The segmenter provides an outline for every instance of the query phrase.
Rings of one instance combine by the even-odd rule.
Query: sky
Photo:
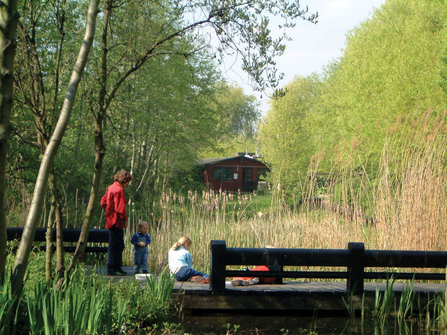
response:
[[[299,0],[302,8],[308,7],[310,13],[318,12],[319,17],[317,25],[303,20],[298,20],[296,26],[288,31],[288,35],[294,40],[287,42],[285,53],[276,59],[278,72],[284,72],[284,78],[281,83],[281,87],[292,81],[295,76],[307,76],[314,72],[321,73],[324,67],[329,64],[331,60],[342,56],[345,45],[347,33],[367,19],[372,17],[374,10],[383,4],[386,0]],[[233,60],[226,60],[222,66],[222,70],[226,78],[244,89],[245,94],[255,96],[261,104],[260,108],[264,116],[268,109],[268,91],[264,93],[253,91],[248,77]]]

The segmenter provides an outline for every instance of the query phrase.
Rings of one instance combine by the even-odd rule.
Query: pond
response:
[[[426,329],[425,324],[415,320],[407,320],[404,322],[397,322],[396,317],[390,317],[387,321],[382,324],[372,319],[352,318],[345,316],[323,316],[323,317],[304,315],[288,315],[284,316],[274,315],[263,315],[259,316],[226,314],[220,315],[196,316],[185,316],[181,322],[184,333],[193,335],[222,334],[255,335],[286,334],[290,335],[301,334],[324,335],[337,335],[341,334],[352,335],[356,334],[363,335],[374,335],[391,334],[408,335],[447,334],[446,329]]]

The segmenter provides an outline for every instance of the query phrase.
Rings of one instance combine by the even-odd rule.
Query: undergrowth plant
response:
[[[414,297],[415,297],[413,289],[414,284],[414,280],[412,280],[410,284],[406,285],[403,290],[400,297],[399,307],[397,313],[397,317],[399,321],[404,322],[408,316],[413,314]]]
[[[45,334],[109,334],[112,329],[113,314],[115,307],[112,300],[113,294],[113,287],[109,284],[100,282],[99,278],[93,277],[71,278],[70,285],[59,290],[54,283],[41,280],[36,283],[34,289],[34,296],[29,296],[27,301],[29,316],[30,334],[41,334],[43,329]]]
[[[10,279],[11,277],[10,273],[6,273],[3,283],[0,284],[0,335],[5,335],[14,334],[17,329],[18,319],[20,311],[20,307],[23,299],[23,292],[16,300],[13,296],[12,283]]]
[[[125,324],[128,331],[144,334],[156,329],[163,331],[169,329],[171,317],[175,311],[171,299],[174,282],[168,272],[164,271],[160,276],[148,278],[147,282],[143,283],[134,280],[115,283],[91,270],[89,275],[81,263],[73,273],[70,278],[61,285],[45,280],[44,271],[44,257],[36,256],[37,264],[33,264],[33,268],[36,272],[31,276],[27,276],[22,294],[17,303],[12,296],[10,276],[6,276],[4,284],[0,288],[0,334],[64,334],[68,335],[101,334],[116,334]]]
[[[375,303],[373,317],[383,322],[388,319],[395,305],[394,303],[395,295],[393,287],[395,282],[393,278],[387,279],[386,284],[385,290],[384,290],[383,294],[379,291],[379,287],[376,288]]]

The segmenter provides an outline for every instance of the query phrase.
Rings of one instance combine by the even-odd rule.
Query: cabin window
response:
[[[258,169],[258,181],[265,181],[266,179],[267,174],[268,170],[269,169]]]
[[[223,167],[215,167],[213,171],[213,179],[216,181],[229,181],[233,180],[233,168]]]

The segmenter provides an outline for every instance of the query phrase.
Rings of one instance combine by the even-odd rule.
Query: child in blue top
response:
[[[210,282],[209,276],[205,274],[194,269],[193,266],[192,256],[189,250],[191,246],[192,242],[189,237],[183,236],[175,243],[169,251],[168,256],[169,268],[171,273],[177,281],[192,281],[201,283],[205,284]]]
[[[133,248],[134,262],[133,262],[135,274],[139,274],[141,269],[143,273],[148,273],[147,266],[147,261],[149,253],[147,245],[151,243],[151,238],[147,233],[148,229],[148,225],[145,221],[140,221],[138,225],[138,232],[132,236],[131,242],[134,246]]]

